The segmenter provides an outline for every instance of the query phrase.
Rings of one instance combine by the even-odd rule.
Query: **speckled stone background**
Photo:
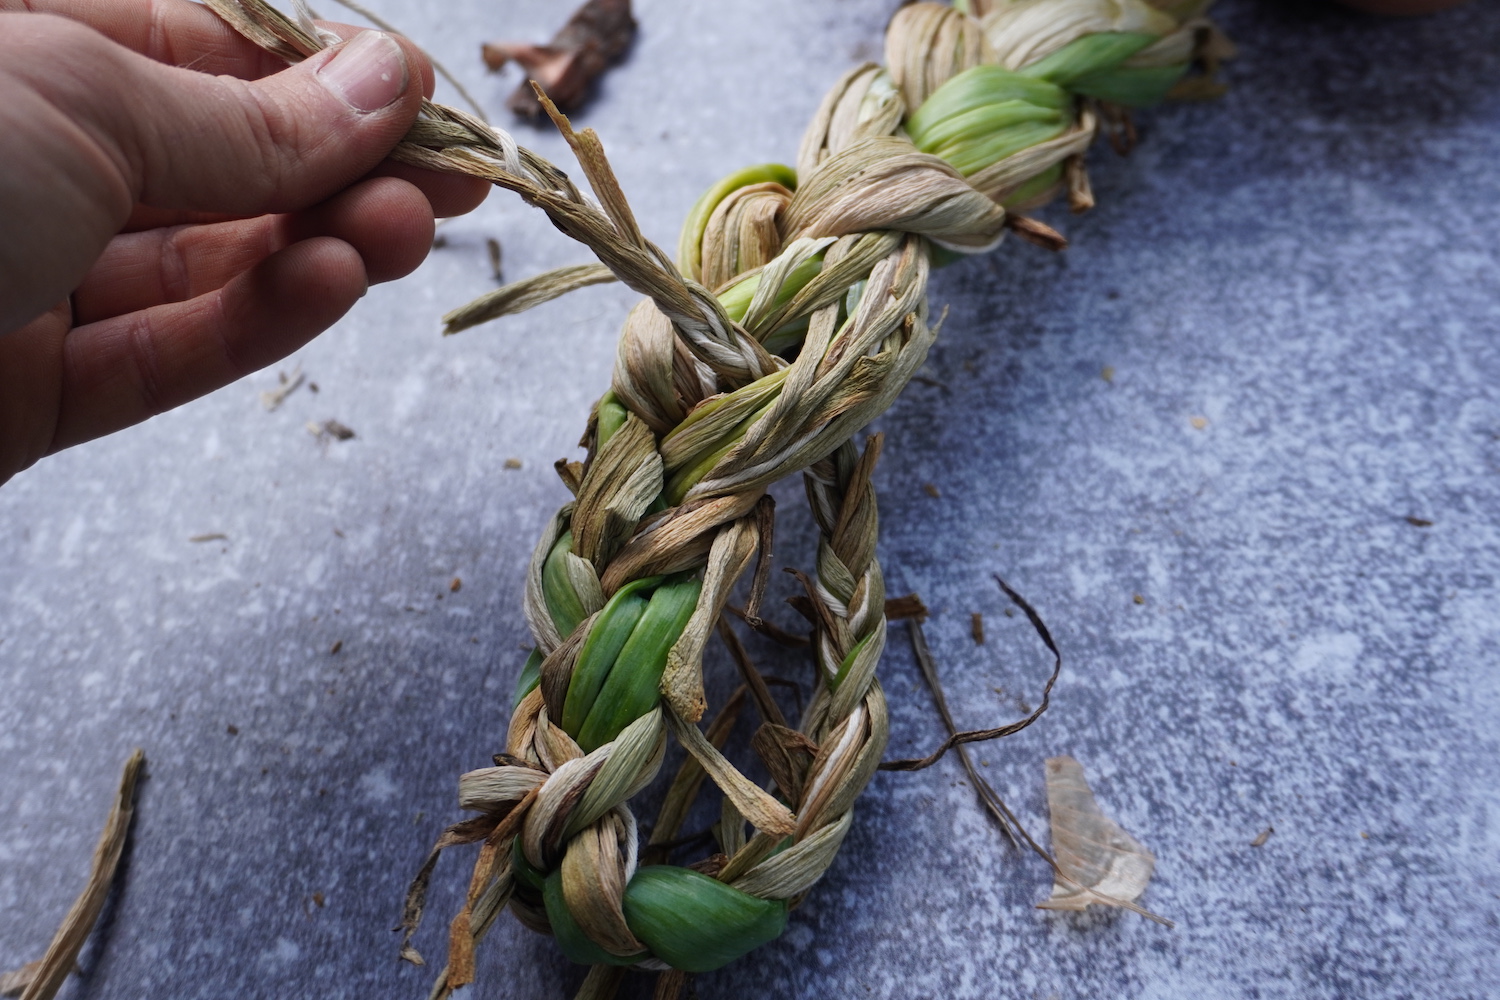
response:
[[[883,559],[892,592],[919,591],[935,610],[928,630],[963,725],[995,725],[1038,697],[1047,657],[990,580],[999,571],[1043,611],[1068,659],[1051,714],[1021,737],[980,751],[994,780],[1034,830],[1045,831],[1042,759],[1066,751],[1083,761],[1103,807],[1160,857],[1145,903],[1178,922],[1171,932],[1126,913],[1042,913],[1048,870],[1004,846],[953,762],[872,782],[841,856],[779,941],[694,985],[701,998],[1474,998],[1500,996],[1500,274],[1500,12],[1487,0],[1424,21],[1382,22],[1316,4],[1224,1],[1218,14],[1244,49],[1225,100],[1149,113],[1133,157],[1093,151],[1097,212],[1048,215],[1075,243],[1058,257],[1017,242],[937,275],[932,298],[952,311],[924,374],[882,422]],[[0,968],[35,958],[81,884],[121,761],[138,744],[151,758],[126,870],[69,998],[422,997],[428,972],[397,964],[395,924],[405,883],[454,807],[454,778],[498,748],[525,635],[519,604],[523,563],[544,520],[566,495],[549,466],[572,449],[591,399],[604,387],[629,292],[605,286],[448,341],[436,335],[439,313],[491,287],[483,240],[502,239],[510,278],[587,258],[536,213],[499,192],[409,279],[376,289],[336,328],[290,361],[310,381],[269,414],[257,399],[278,380],[269,370],[148,424],[47,460],[0,489]],[[696,193],[736,166],[790,156],[821,93],[849,63],[874,56],[893,0],[640,1],[640,41],[581,120],[600,130],[647,233],[667,246]],[[516,77],[483,77],[475,48],[482,37],[547,38],[564,13],[557,3],[391,0],[377,5],[460,72],[497,113]],[[507,917],[484,948],[475,998],[568,998],[582,973]],[[929,748],[940,731],[897,624],[882,675],[893,700],[893,753]],[[419,947],[437,957],[466,866],[456,857],[442,865]],[[811,532],[794,486],[781,491],[781,564],[809,566]],[[799,657],[755,645],[765,670],[806,678]],[[357,432],[348,442],[315,440],[304,425],[334,417]],[[522,126],[520,140],[563,162],[556,137]],[[969,638],[973,611],[989,622],[986,645]]]

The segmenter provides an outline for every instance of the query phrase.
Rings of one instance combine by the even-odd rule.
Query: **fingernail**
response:
[[[373,112],[388,106],[406,90],[409,79],[405,57],[399,45],[391,36],[382,32],[364,31],[351,40],[317,71],[317,76],[328,89],[356,111]]]

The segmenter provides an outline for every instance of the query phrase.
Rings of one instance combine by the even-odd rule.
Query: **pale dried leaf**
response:
[[[1080,764],[1069,755],[1046,760],[1046,780],[1053,849],[1059,871],[1050,899],[1039,904],[1039,908],[1083,911],[1089,904],[1122,905],[1134,901],[1145,889],[1154,870],[1155,856],[1099,810]]]

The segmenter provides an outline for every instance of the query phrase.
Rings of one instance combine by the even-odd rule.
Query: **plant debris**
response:
[[[985,642],[985,635],[983,617],[981,612],[975,612],[971,614],[971,634],[976,645],[983,645]]]
[[[223,540],[228,540],[227,534],[217,532],[194,535],[188,539],[190,543],[204,543]]]
[[[0,976],[0,993],[7,995],[24,991],[24,1000],[49,1000],[57,994],[69,973],[76,969],[76,959],[99,917],[124,850],[134,810],[135,789],[145,760],[143,752],[137,748],[125,764],[114,802],[94,854],[91,872],[86,886],[69,911],[54,936],[43,958]]]
[[[1067,248],[1068,240],[1055,229],[1037,220],[1024,216],[1009,214],[1004,221],[1005,228],[1011,230],[1022,240],[1053,252],[1059,252]]]
[[[329,651],[330,655],[337,655],[341,650],[343,646],[342,640],[337,640],[332,645]]]
[[[1029,725],[1046,709],[1051,689],[1061,669],[1061,657],[1049,632],[1034,609],[997,575],[996,581],[1011,601],[1021,608],[1055,659],[1054,671],[1044,691],[1043,703],[1037,712],[1018,722],[996,730],[963,732],[957,730],[937,673],[936,663],[927,645],[920,623],[913,621],[909,626],[913,650],[950,737],[936,753],[920,760],[888,761],[880,765],[881,770],[919,770],[937,761],[949,748],[956,748],[977,793],[1013,845],[1023,843],[1053,869],[1055,881],[1052,899],[1040,905],[1045,908],[1084,908],[1080,906],[1049,906],[1058,896],[1060,886],[1082,895],[1089,894],[1089,901],[1120,906],[1170,928],[1174,924],[1129,900],[1106,895],[1097,887],[1086,886],[1056,858],[1039,845],[1001,798],[991,783],[980,774],[967,751],[966,743],[1010,735]],[[1054,847],[1059,850],[1058,811],[1053,809]],[[1052,789],[1051,770],[1055,760],[1073,760],[1067,757],[1048,760],[1049,803]],[[1091,807],[1093,802],[1079,768],[1079,781]]]
[[[1063,163],[1065,183],[1070,211],[1074,214],[1081,214],[1092,209],[1096,204],[1087,171],[1083,153],[1076,153],[1066,158]]]
[[[756,620],[760,624],[751,626],[757,631],[782,646],[789,648],[804,648],[810,645],[809,637],[786,631],[767,619],[757,616]],[[732,605],[726,604],[726,610],[742,620],[748,621],[747,613],[742,608]]]
[[[278,373],[280,383],[277,389],[261,392],[259,396],[261,404],[267,412],[275,411],[290,394],[303,384],[305,377],[298,366],[289,377],[286,373]]]
[[[1261,832],[1250,842],[1250,846],[1257,848],[1262,847],[1274,832],[1274,827],[1269,826]]]
[[[503,282],[502,258],[502,250],[501,245],[497,239],[492,237],[486,239],[486,248],[493,278],[497,282]]]
[[[1424,528],[1432,527],[1435,523],[1430,520],[1413,516],[1406,516],[1404,519],[1411,525],[1415,527]]]
[[[941,492],[935,484],[929,482],[922,484],[922,490],[930,497],[936,499],[941,498]]]
[[[530,78],[540,84],[558,108],[566,112],[580,107],[587,97],[592,82],[628,51],[636,31],[629,0],[587,0],[547,45],[505,42],[485,43],[482,48],[483,59],[490,70],[499,70],[512,61],[521,65],[529,76],[507,100],[507,107],[515,114],[528,118],[541,118],[543,108],[529,85]]]
[[[1055,881],[1051,897],[1039,904],[1039,908],[1082,911],[1094,903],[1117,906],[1130,904],[1143,893],[1154,871],[1155,856],[1099,810],[1080,764],[1069,755],[1046,760],[1046,782],[1053,851],[1061,876]]]
[[[504,467],[508,469],[519,469],[523,467],[523,463],[521,459],[514,457],[510,457],[505,460]]]
[[[1053,669],[1044,687],[1040,705],[1033,711],[1023,707],[1026,718],[998,727],[984,730],[958,731],[950,713],[937,675],[935,662],[930,653],[918,619],[914,618],[911,625],[913,647],[925,679],[933,692],[934,699],[950,735],[934,752],[923,758],[882,761],[879,770],[908,771],[921,770],[937,762],[951,749],[973,742],[983,742],[1012,735],[1028,727],[1044,714],[1050,705],[1050,695],[1061,673],[1062,657],[1050,632],[1035,609],[1000,577],[995,574],[994,579],[1006,596],[1024,612],[1039,637],[1054,659]],[[979,781],[966,753],[960,753],[973,778]],[[1008,821],[992,806],[1002,824]]]
[[[917,593],[912,593],[902,597],[888,598],[885,603],[885,614],[888,620],[893,621],[907,619],[914,619],[918,621],[925,621],[930,611]]]
[[[17,996],[23,992],[35,978],[41,967],[41,960],[36,960],[25,965],[20,968],[0,975],[0,996]]]
[[[462,579],[456,576],[450,581],[448,589],[450,593],[456,593],[460,591],[462,587]]]
[[[355,431],[335,419],[329,419],[320,423],[316,422],[310,422],[306,425],[308,432],[321,439],[332,438],[341,441],[346,441],[356,437]]]

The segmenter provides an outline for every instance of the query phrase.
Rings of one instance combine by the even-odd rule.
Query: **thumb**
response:
[[[74,53],[62,99],[115,163],[134,200],[155,207],[249,215],[296,210],[320,202],[363,176],[390,152],[416,117],[422,97],[421,55],[409,43],[382,32],[365,31],[282,72],[252,82],[159,64],[80,28],[89,38],[83,53]]]

